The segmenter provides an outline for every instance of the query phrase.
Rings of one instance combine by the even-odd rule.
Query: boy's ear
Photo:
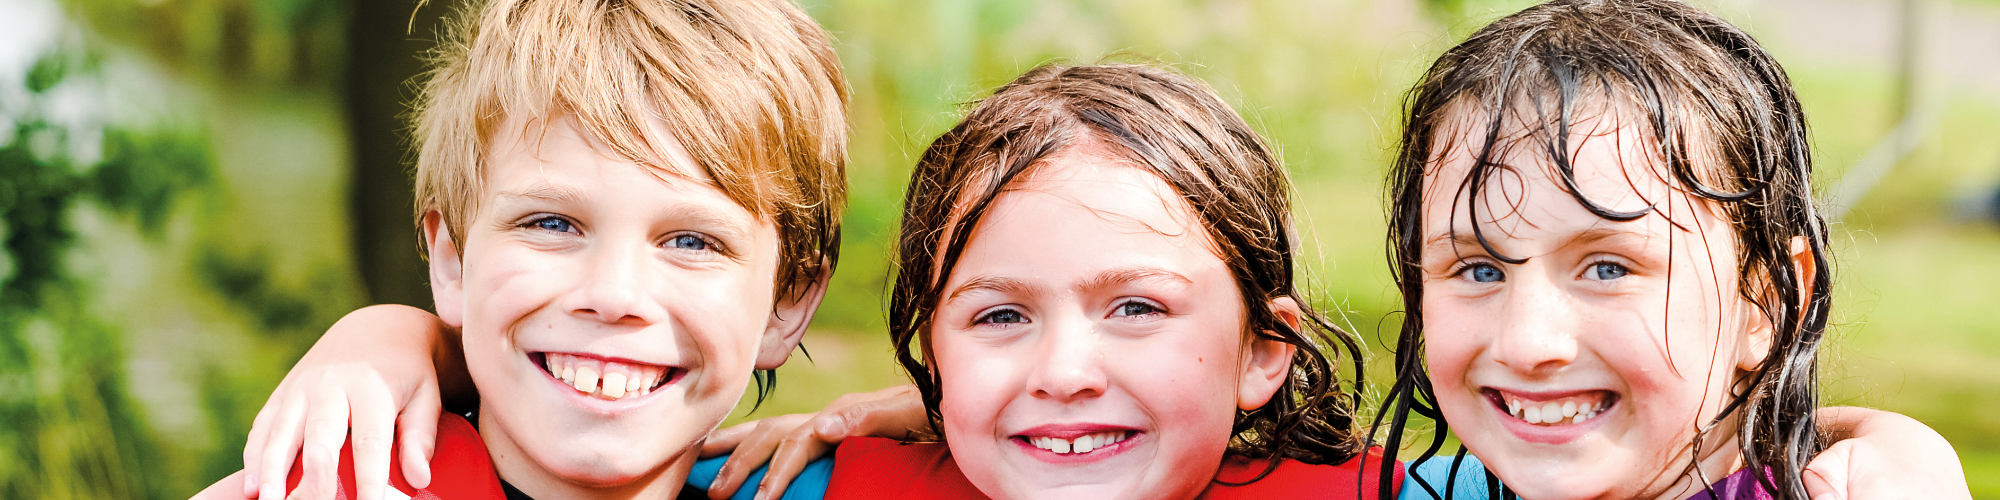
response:
[[[1243,372],[1240,378],[1237,395],[1239,410],[1250,411],[1263,407],[1280,390],[1289,373],[1297,347],[1283,342],[1258,337],[1250,339],[1243,355]],[[1295,300],[1290,297],[1279,297],[1269,302],[1269,310],[1281,321],[1294,331],[1298,331],[1303,313]]]
[[[441,212],[431,211],[424,216],[423,227],[428,253],[430,282],[437,314],[443,322],[455,328],[463,328],[463,272],[461,258],[448,228],[443,225]]]
[[[775,304],[760,346],[755,365],[756,369],[776,369],[785,362],[801,341],[813,316],[825,295],[831,272],[831,266],[822,266],[823,272],[799,294],[783,294]]]
[[[1811,304],[1813,284],[1817,273],[1816,262],[1809,240],[1803,235],[1793,237],[1790,243],[1789,257],[1793,262],[1798,274],[1798,279],[1800,303],[1796,305],[1802,314]],[[1755,313],[1747,342],[1747,347],[1739,361],[1739,370],[1755,370],[1768,356],[1773,345],[1776,327],[1766,315]]]

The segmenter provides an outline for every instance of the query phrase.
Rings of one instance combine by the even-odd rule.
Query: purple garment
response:
[[[1764,489],[1751,469],[1743,469],[1712,485],[1713,496],[1706,490],[1698,492],[1686,500],[1769,500],[1773,498],[1771,494]]]

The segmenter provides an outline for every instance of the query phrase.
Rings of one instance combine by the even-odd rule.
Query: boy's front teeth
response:
[[[662,383],[669,370],[661,366],[614,362],[557,353],[545,353],[544,358],[544,368],[553,376],[580,392],[604,399],[615,400],[648,394]]]
[[[1059,454],[1075,454],[1086,453],[1121,442],[1129,438],[1129,433],[1124,431],[1116,431],[1080,436],[1074,439],[1065,439],[1049,437],[1031,437],[1027,439],[1033,446]]]

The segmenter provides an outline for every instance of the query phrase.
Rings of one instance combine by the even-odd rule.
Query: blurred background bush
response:
[[[405,106],[446,0],[420,7],[407,0],[0,0],[0,321],[0,498],[183,498],[237,468],[248,423],[289,365],[343,312],[371,302],[430,303],[410,215]],[[1282,150],[1298,186],[1308,272],[1316,303],[1367,339],[1378,361],[1394,335],[1396,301],[1383,263],[1381,183],[1402,92],[1435,54],[1485,22],[1531,3],[1520,0],[965,0],[961,1],[805,0],[806,8],[835,34],[853,91],[852,202],[841,271],[805,345],[812,353],[785,366],[779,391],[753,415],[747,401],[732,420],[815,409],[838,395],[901,383],[882,331],[890,242],[906,171],[930,139],[954,122],[963,105],[1037,63],[1057,59],[1090,62],[1118,52],[1166,62],[1212,83]],[[1703,0],[1707,6],[1757,34],[1789,67],[1814,125],[1821,191],[1834,207],[1838,323],[1823,362],[1827,402],[1903,411],[1936,427],[1958,447],[1978,497],[2000,496],[2000,190],[2000,0]],[[1387,363],[1374,363],[1369,380],[1386,380]]]

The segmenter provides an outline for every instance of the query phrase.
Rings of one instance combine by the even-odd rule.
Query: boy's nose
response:
[[[1574,302],[1546,280],[1528,279],[1518,281],[1510,288],[1488,353],[1495,361],[1515,371],[1532,375],[1545,375],[1568,365],[1574,361],[1578,353],[1574,319]]]
[[[649,253],[641,249],[619,248],[607,245],[594,249],[585,272],[579,277],[582,281],[571,296],[567,309],[573,314],[609,324],[651,324],[659,321],[663,311],[657,304],[647,299],[646,274],[649,270]]]
[[[1072,318],[1057,320],[1051,318],[1044,325],[1040,334],[1039,359],[1028,360],[1030,366],[1029,387],[1035,397],[1065,403],[1103,395],[1107,386],[1098,336],[1088,319]]]

